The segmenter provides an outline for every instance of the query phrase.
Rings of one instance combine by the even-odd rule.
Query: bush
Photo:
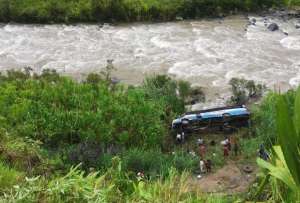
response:
[[[43,162],[44,161],[42,157],[42,152],[40,148],[40,144],[38,141],[34,141],[28,138],[17,137],[1,132],[0,137],[0,158],[5,161],[8,165],[15,168],[19,170],[25,171],[29,173],[34,174],[38,168]]]
[[[2,77],[0,89],[0,115],[6,123],[6,131],[17,136],[28,137],[38,140],[49,146],[57,146],[64,143],[73,144],[77,144],[83,141],[92,140],[102,143],[107,147],[112,144],[124,146],[128,147],[133,146],[148,147],[161,145],[163,139],[166,134],[165,124],[162,119],[166,117],[166,109],[170,101],[167,96],[161,99],[150,99],[143,88],[136,88],[126,89],[122,85],[118,85],[111,89],[110,85],[104,81],[100,81],[96,84],[84,83],[78,83],[66,77],[60,77],[54,72],[46,71],[40,76],[35,75],[31,77],[26,74],[15,72]]]
[[[2,193],[6,191],[9,191],[14,185],[19,184],[20,181],[23,177],[23,173],[19,172],[14,169],[7,166],[4,162],[0,161],[0,193]]]
[[[236,78],[232,78],[229,83],[231,86],[232,94],[233,94],[229,102],[229,103],[237,105],[241,105],[246,103],[252,100],[256,100],[262,97],[263,94],[266,89],[267,88],[263,85],[259,84],[254,84],[256,83],[252,80],[248,80]]]
[[[165,155],[160,152],[157,150],[146,150],[148,151],[137,149],[131,149],[133,150],[126,151],[122,154],[124,165],[124,169],[130,171],[134,172],[135,174],[139,172],[144,172],[146,175],[150,175],[154,176],[160,174],[161,171],[164,158]]]
[[[187,153],[181,152],[177,152],[173,154],[165,154],[157,150],[147,150],[147,151],[139,149],[131,149],[131,150],[124,152],[122,156],[122,159],[124,163],[124,169],[127,171],[133,171],[134,173],[143,172],[148,176],[153,177],[160,176],[166,177],[169,169],[172,167],[181,172],[186,170],[187,171],[194,171],[198,166],[198,157],[194,157]]]
[[[276,102],[278,98],[278,94],[271,92],[265,97],[264,98],[258,106],[254,106],[252,109],[252,121],[254,127],[255,125],[255,132],[257,136],[261,137],[264,143],[268,146],[270,146],[276,143],[276,132],[277,128],[275,123],[276,107]],[[294,90],[290,90],[284,94],[285,99],[287,102],[289,107],[290,112],[293,112],[293,105],[295,98],[295,92]]]
[[[142,86],[145,91],[147,98],[151,100],[157,100],[159,97],[162,103],[161,105],[165,107],[164,111],[165,111],[166,115],[170,117],[171,113],[180,114],[182,114],[185,110],[185,99],[190,96],[191,92],[191,88],[189,83],[188,82],[178,81],[173,80],[169,77],[165,75],[158,75],[146,78]],[[170,122],[171,120],[167,121]]]

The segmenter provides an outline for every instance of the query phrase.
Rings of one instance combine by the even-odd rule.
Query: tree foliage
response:
[[[266,86],[261,84],[256,84],[253,80],[249,80],[237,78],[232,78],[229,83],[231,86],[232,94],[233,94],[229,101],[230,103],[239,105],[244,104],[250,101],[250,100],[254,100],[259,98],[262,97],[263,94],[266,89]]]
[[[28,137],[39,140],[48,145],[55,146],[65,143],[74,144],[87,140],[93,140],[106,145],[115,144],[129,147],[134,146],[147,147],[160,145],[166,133],[164,121],[161,119],[165,116],[168,103],[163,99],[150,97],[143,88],[132,88],[128,89],[121,85],[118,85],[112,90],[107,82],[103,80],[96,80],[79,83],[67,77],[60,77],[54,72],[46,71],[40,76],[34,75],[32,77],[26,73],[11,71],[5,76],[2,75],[0,82],[0,115],[2,119],[1,126],[7,129],[9,133],[19,136]]]
[[[0,21],[5,22],[13,21],[17,22],[36,23],[61,23],[84,22],[94,22],[137,21],[174,20],[178,17],[190,18],[194,18],[206,16],[217,16],[238,11],[254,11],[275,6],[283,5],[286,0],[59,0],[61,1],[53,0],[0,0]],[[288,4],[293,4],[294,1]]]

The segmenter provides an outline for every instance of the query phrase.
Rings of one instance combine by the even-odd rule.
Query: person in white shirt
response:
[[[205,163],[201,158],[200,163],[200,173],[205,173]]]

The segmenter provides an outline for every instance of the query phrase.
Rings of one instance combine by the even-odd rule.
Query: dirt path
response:
[[[255,179],[257,170],[255,166],[250,166],[254,169],[252,173],[245,173],[243,170],[243,166],[236,163],[232,161],[228,161],[228,163],[222,168],[213,173],[206,175],[204,174],[201,179],[197,179],[197,177],[191,177],[191,187],[199,189],[201,192],[218,193],[234,194],[246,192],[251,184]]]

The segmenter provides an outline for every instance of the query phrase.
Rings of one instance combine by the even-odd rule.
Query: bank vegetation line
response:
[[[145,21],[167,21],[179,19],[193,19],[201,17],[218,16],[223,16],[227,14],[233,14],[239,12],[257,12],[260,10],[265,10],[271,8],[277,8],[285,6],[300,5],[299,0],[215,0],[58,0],[21,0],[0,0],[0,22],[7,22],[32,23],[67,23],[90,22],[122,22]]]

